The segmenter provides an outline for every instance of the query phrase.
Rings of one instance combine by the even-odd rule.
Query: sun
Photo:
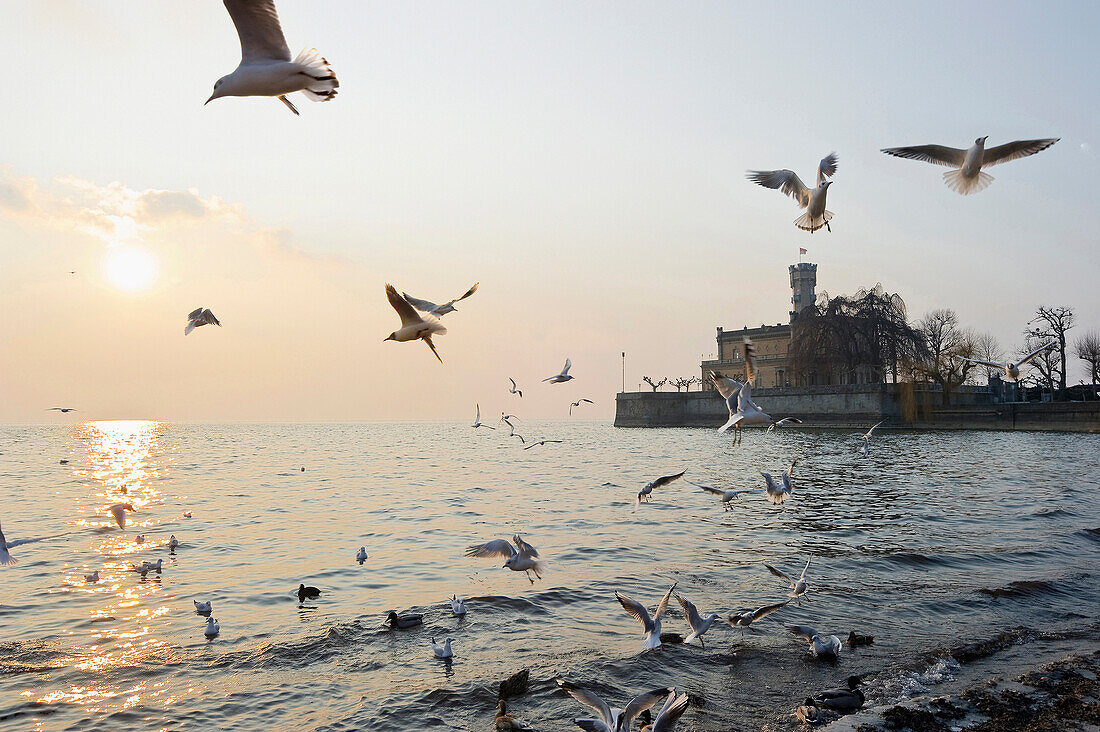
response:
[[[128,244],[110,249],[104,262],[104,272],[108,281],[116,287],[126,291],[135,292],[147,289],[155,280],[157,272],[157,263],[153,256],[143,249]]]

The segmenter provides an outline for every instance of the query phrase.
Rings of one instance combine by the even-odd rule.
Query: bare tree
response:
[[[1028,364],[1031,368],[1025,373],[1021,374],[1020,383],[1026,386],[1031,385],[1045,388],[1053,393],[1060,378],[1060,365],[1059,356],[1056,349],[1048,348],[1036,355]],[[1025,357],[1041,346],[1051,341],[1051,333],[1025,332],[1025,343],[1017,349],[1014,355],[1017,359]]]
[[[700,381],[699,377],[693,377],[688,378],[680,377],[673,380],[671,384],[676,387],[677,392],[680,392],[682,388],[685,391],[690,391],[690,386],[696,382]]]
[[[1091,383],[1095,387],[1100,381],[1100,332],[1094,331],[1088,331],[1077,339],[1075,346],[1076,357],[1088,363]]]
[[[913,362],[911,366],[914,376],[938,384],[942,390],[944,405],[950,404],[951,395],[957,387],[965,383],[976,364],[965,359],[975,357],[975,336],[959,326],[957,314],[951,309],[939,309],[931,312],[919,321],[917,328],[924,338],[928,356],[925,360]]]
[[[1060,359],[1059,380],[1059,388],[1062,392],[1066,389],[1067,367],[1067,351],[1066,332],[1074,326],[1076,318],[1072,308],[1062,306],[1056,307],[1040,306],[1036,312],[1036,316],[1028,323],[1029,327],[1025,333],[1040,338],[1045,336],[1049,339],[1057,340]]]
[[[643,376],[643,381],[650,385],[655,393],[657,392],[662,385],[668,383],[668,377],[664,378],[659,381],[656,381],[650,377],[646,376]]]
[[[1004,361],[1005,355],[996,338],[991,333],[974,333],[974,358],[989,361],[996,363]],[[978,364],[974,372],[983,372],[987,381],[996,373],[1001,373],[1002,369],[994,367]]]

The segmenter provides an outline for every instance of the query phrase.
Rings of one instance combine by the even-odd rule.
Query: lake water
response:
[[[491,729],[498,683],[520,669],[531,669],[530,690],[510,702],[511,711],[540,730],[568,730],[588,711],[554,687],[557,675],[594,688],[615,704],[645,690],[671,684],[694,695],[680,730],[794,729],[791,713],[807,692],[835,686],[851,673],[867,673],[871,701],[887,702],[954,676],[996,653],[1017,659],[1097,641],[1100,600],[1100,437],[1075,434],[879,431],[865,460],[856,431],[748,430],[740,447],[709,429],[625,430],[594,422],[516,423],[521,434],[565,440],[526,451],[503,431],[474,430],[463,424],[188,425],[148,422],[103,422],[58,426],[0,426],[1,523],[8,539],[52,537],[11,549],[19,564],[0,568],[0,729],[297,729],[398,731]],[[726,613],[782,600],[789,590],[761,562],[797,573],[812,553],[810,600],[761,620],[758,635],[716,626],[698,643],[642,652],[640,629],[614,600],[617,589],[652,608],[671,583],[704,612]],[[760,469],[778,474],[796,454],[795,492],[783,508],[749,495],[725,513],[713,497],[682,481],[654,491],[652,503],[633,513],[632,487],[686,468],[688,480],[734,487],[761,487]],[[503,559],[467,559],[464,546],[518,532],[538,549],[549,565],[540,582],[502,568]],[[783,623],[809,624],[844,637],[850,629],[875,636],[874,645],[844,652],[836,665],[814,661]],[[425,613],[423,628],[392,632],[383,623],[388,609]],[[211,600],[222,634],[209,642],[191,600]],[[427,645],[431,636],[455,638],[453,663],[437,661]],[[122,500],[134,504],[133,525],[121,531],[105,508]],[[454,594],[468,598],[469,616],[458,621],[444,600]],[[140,578],[131,563],[164,559],[163,572]],[[319,599],[300,605],[295,591],[300,582],[323,589]],[[673,602],[664,629],[687,633],[679,607]],[[362,567],[354,559],[360,545],[370,554]],[[101,582],[87,585],[83,577],[97,568]],[[166,546],[171,533],[182,543],[173,553]]]

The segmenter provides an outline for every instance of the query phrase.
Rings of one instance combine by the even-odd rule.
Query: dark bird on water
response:
[[[423,622],[423,615],[419,614],[410,614],[398,615],[396,611],[391,610],[387,615],[388,621],[392,628],[399,629],[407,629],[421,625]]]
[[[318,587],[308,587],[301,583],[298,589],[298,597],[300,602],[303,602],[307,599],[317,598],[321,593]]]

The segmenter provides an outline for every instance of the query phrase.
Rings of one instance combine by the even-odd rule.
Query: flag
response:
[[[807,250],[804,248],[800,248],[799,251],[801,255],[803,255],[807,254]]]

